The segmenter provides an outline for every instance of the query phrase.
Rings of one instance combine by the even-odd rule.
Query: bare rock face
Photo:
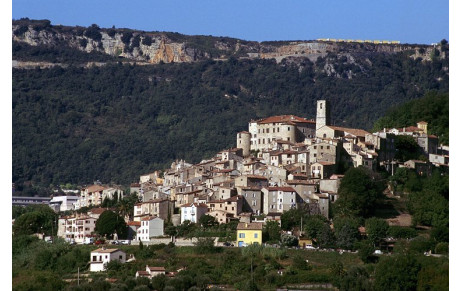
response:
[[[61,33],[54,31],[43,30],[39,31],[34,30],[32,26],[29,26],[28,30],[22,34],[18,35],[14,33],[19,26],[13,26],[13,40],[26,43],[33,46],[42,45],[47,45],[51,46],[56,45],[65,44],[69,46],[89,53],[95,51],[101,52],[116,57],[122,57],[138,61],[144,61],[157,64],[162,61],[166,63],[177,62],[192,62],[199,59],[208,58],[209,54],[203,53],[193,48],[186,47],[185,43],[181,43],[171,42],[166,36],[158,36],[152,37],[152,41],[150,45],[142,44],[143,36],[137,47],[131,47],[133,39],[137,34],[133,35],[128,45],[122,41],[123,33],[117,33],[112,37],[105,31],[100,31],[102,37],[99,42],[83,35],[79,36],[69,33]],[[80,45],[83,43],[87,44],[84,46]]]
[[[174,41],[169,38],[166,33],[148,33],[137,31],[133,31],[101,29],[96,26],[91,28],[52,26],[48,22],[44,27],[31,24],[16,24],[13,20],[12,37],[14,41],[23,42],[33,46],[41,45],[52,46],[68,46],[88,53],[96,51],[115,57],[119,57],[134,61],[156,64],[161,62],[168,63],[175,62],[179,63],[186,62],[193,62],[212,58],[225,59],[231,56],[250,58],[274,59],[279,63],[286,59],[296,63],[295,59],[307,58],[314,63],[320,57],[324,57],[329,53],[339,54],[348,53],[358,54],[379,53],[395,53],[410,50],[415,50],[413,58],[421,58],[425,61],[430,61],[434,50],[433,46],[354,43],[343,43],[318,41],[274,42],[256,42],[236,40],[228,41],[220,38],[208,39],[208,46],[200,49],[195,48],[192,40],[189,44],[186,40],[194,37],[179,37],[182,41]],[[329,74],[335,74],[334,69],[326,66],[324,70]],[[446,52],[441,52],[439,58],[446,58]],[[130,37],[124,36],[125,33],[129,33]],[[86,36],[91,34],[93,38]]]

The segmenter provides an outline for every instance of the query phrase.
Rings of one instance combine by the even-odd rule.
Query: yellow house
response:
[[[262,244],[262,233],[263,223],[255,222],[251,223],[238,223],[237,230],[237,239],[238,247],[243,247],[251,244],[256,243],[260,245]]]

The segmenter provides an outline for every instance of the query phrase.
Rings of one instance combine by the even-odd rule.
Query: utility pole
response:
[[[302,236],[302,234],[303,226],[302,228],[303,222],[303,217],[301,217],[301,225],[300,232],[300,236]]]

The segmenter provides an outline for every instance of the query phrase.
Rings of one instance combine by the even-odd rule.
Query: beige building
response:
[[[80,244],[84,242],[86,237],[92,237],[94,232],[97,219],[92,217],[86,216],[75,216],[71,217],[64,217],[59,219],[58,224],[58,231],[57,235],[62,238],[63,238],[67,241],[74,241]]]
[[[208,208],[208,212],[207,214],[212,216],[216,218],[219,223],[228,223],[232,218],[236,218],[242,211],[244,202],[242,195],[238,195],[224,200],[216,200],[207,202]]]
[[[79,200],[79,208],[83,207],[87,207],[91,205],[96,205],[96,206],[101,204],[103,200],[103,192],[105,189],[105,187],[98,185],[93,185],[86,188],[82,189],[81,194],[81,196]]]
[[[340,159],[340,154],[339,156],[340,151],[337,146],[331,143],[325,142],[320,142],[315,144],[308,146],[309,158],[310,163],[313,163],[321,161],[326,162],[337,163]],[[342,145],[341,143],[338,144]]]
[[[271,149],[275,146],[273,142],[280,140],[294,143],[302,141],[306,138],[314,137],[315,133],[316,125],[315,121],[291,115],[280,115],[249,122],[249,132],[239,132],[237,135],[237,147],[242,147],[244,156],[252,150],[264,150]]]
[[[311,164],[311,177],[314,178],[320,178],[318,179],[328,178],[334,173],[336,169],[336,165],[334,163],[328,162],[317,162]]]
[[[156,199],[158,200],[153,200],[145,202],[135,204],[134,209],[134,221],[141,221],[142,218],[148,216],[157,216],[164,220],[168,220],[168,217],[173,214],[173,209],[174,205],[173,202],[167,199]]]

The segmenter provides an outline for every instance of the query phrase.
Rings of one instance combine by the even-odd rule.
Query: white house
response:
[[[49,203],[50,207],[55,211],[57,212],[61,211],[74,210],[75,208],[74,204],[78,201],[79,197],[80,196],[67,196],[63,195],[65,196],[56,196],[51,199]]]
[[[182,224],[185,220],[189,220],[190,222],[197,223],[201,216],[207,213],[208,209],[206,204],[190,203],[189,204],[185,204],[181,206],[181,222]]]
[[[150,279],[161,274],[165,275],[166,272],[164,267],[150,267],[147,265],[145,271],[137,271],[136,274],[136,278],[141,277],[146,277]]]
[[[139,228],[137,230],[137,240],[140,241],[148,241],[151,239],[150,238],[164,235],[164,220],[158,217],[154,216],[149,216],[141,219],[141,224]]]
[[[105,271],[107,264],[112,261],[117,260],[122,263],[126,263],[126,254],[124,251],[117,249],[109,249],[101,248],[95,250],[91,252],[90,259],[90,271],[93,272]]]

